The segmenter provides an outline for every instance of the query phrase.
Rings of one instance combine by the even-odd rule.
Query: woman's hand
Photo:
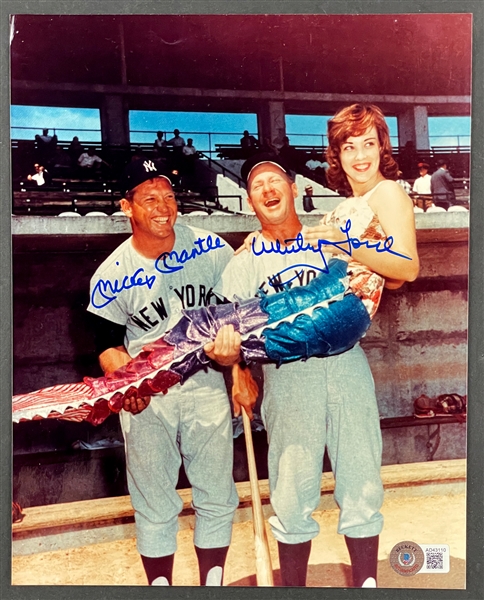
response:
[[[304,241],[314,247],[334,253],[342,253],[346,254],[349,252],[348,243],[348,237],[339,229],[329,225],[322,224],[312,227],[308,227],[304,226],[302,230]],[[321,243],[324,241],[329,243]]]

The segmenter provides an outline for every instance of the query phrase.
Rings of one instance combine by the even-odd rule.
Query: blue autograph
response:
[[[156,279],[156,275],[149,276],[145,274],[143,278],[140,274],[144,272],[144,268],[138,268],[132,276],[127,275],[120,281],[116,279],[113,281],[100,279],[94,287],[91,296],[91,302],[94,308],[103,308],[116,299],[120,292],[139,286],[146,286],[151,289]],[[102,302],[100,305],[98,302]]]
[[[185,249],[179,254],[175,251],[167,252],[162,253],[156,260],[155,265],[156,270],[164,274],[168,274],[176,272],[184,268],[185,263],[201,255],[226,246],[220,242],[222,242],[221,238],[217,237],[214,241],[211,235],[206,238],[199,238],[193,242],[195,246],[190,252]],[[204,247],[204,242],[206,243],[206,247]]]
[[[138,268],[132,276],[127,275],[121,280],[115,279],[114,281],[101,279],[95,284],[91,296],[91,302],[94,308],[102,308],[106,306],[116,299],[121,292],[132,288],[146,286],[151,290],[156,280],[157,276],[156,274],[149,276],[144,273],[144,268]],[[184,268],[185,263],[201,255],[225,246],[220,238],[213,239],[211,235],[206,238],[199,238],[193,242],[195,247],[191,251],[183,250],[178,254],[176,251],[166,252],[160,255],[155,262],[155,267],[157,271],[164,274],[168,274],[176,272]]]
[[[390,236],[384,240],[373,241],[367,240],[362,240],[349,236],[351,225],[351,221],[349,218],[344,227],[340,228],[341,232],[346,234],[346,239],[338,242],[333,242],[323,239],[318,240],[318,244],[317,248],[308,243],[305,245],[303,236],[301,232],[295,238],[285,240],[286,244],[293,244],[289,246],[283,246],[279,240],[271,241],[270,246],[267,248],[262,240],[262,246],[260,250],[256,250],[255,246],[256,238],[252,240],[252,251],[255,256],[272,253],[284,255],[295,254],[309,250],[315,253],[319,253],[324,264],[323,272],[329,272],[327,261],[324,255],[323,247],[328,246],[332,246],[337,248],[350,256],[352,255],[352,249],[357,249],[361,247],[366,247],[374,250],[378,253],[387,252],[394,255],[408,260],[412,260],[410,257],[392,250],[394,239]],[[347,244],[348,248],[344,248]]]

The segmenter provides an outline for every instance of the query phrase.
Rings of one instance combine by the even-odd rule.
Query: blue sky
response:
[[[197,148],[205,151],[219,143],[238,144],[243,131],[247,129],[256,136],[257,132],[257,119],[255,114],[165,112],[143,111],[130,111],[131,143],[153,142],[157,130],[168,132],[170,138],[174,129],[178,128],[185,138],[192,137]],[[71,140],[75,134],[82,141],[101,141],[99,109],[85,109],[25,106],[13,105],[11,109],[11,138],[22,139],[31,139],[44,128],[55,129],[60,140]],[[429,122],[430,145],[470,145],[470,117],[430,117]],[[316,116],[286,115],[286,129],[292,145],[321,145],[329,116]],[[387,117],[393,145],[397,145],[397,117]]]

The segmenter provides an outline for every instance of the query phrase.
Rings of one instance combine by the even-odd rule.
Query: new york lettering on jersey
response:
[[[173,306],[172,299],[177,298],[180,309],[198,308],[209,305],[213,300],[217,301],[217,297],[214,295],[212,287],[201,284],[197,285],[188,284],[180,286],[180,288],[170,287],[171,292],[173,292],[170,302],[170,306]],[[163,298],[161,296],[156,300],[151,302],[142,308],[135,314],[130,317],[131,322],[145,331],[150,330],[169,317]]]
[[[276,293],[282,292],[286,287],[294,285],[302,286],[306,285],[320,273],[324,270],[313,265],[298,264],[296,265],[292,265],[274,274],[267,277],[258,287],[258,292],[265,295],[272,291]]]

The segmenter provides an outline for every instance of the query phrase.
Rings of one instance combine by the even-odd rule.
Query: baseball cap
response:
[[[128,164],[120,180],[120,190],[123,196],[145,181],[159,177],[165,178],[171,185],[172,183],[169,177],[164,171],[159,161],[148,159],[138,159]]]
[[[271,153],[260,153],[252,156],[245,161],[241,169],[241,176],[247,185],[248,180],[253,169],[261,163],[271,163],[276,165],[280,168],[292,178],[294,177],[294,173],[285,161],[278,155]]]
[[[417,166],[420,168],[428,169],[429,167],[429,165],[428,164],[424,162],[419,162]]]

